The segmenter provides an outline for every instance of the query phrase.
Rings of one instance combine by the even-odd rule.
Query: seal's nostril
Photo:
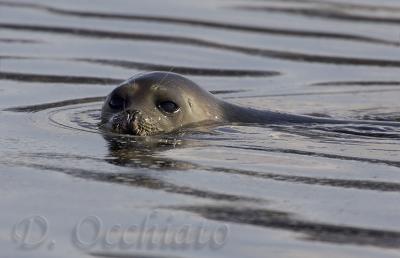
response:
[[[138,110],[131,110],[129,109],[124,111],[129,115],[135,115],[141,112]]]
[[[124,111],[126,118],[126,119],[129,123],[130,122],[134,121],[137,117],[137,115],[141,112],[137,110],[126,110]]]

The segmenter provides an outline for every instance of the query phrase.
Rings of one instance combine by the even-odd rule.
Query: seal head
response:
[[[103,104],[101,116],[101,124],[106,128],[117,133],[129,134],[143,136],[172,132],[180,129],[184,127],[202,122],[216,122],[220,121],[223,114],[220,101],[210,93],[204,90],[190,80],[178,74],[168,72],[151,72],[149,73],[139,74],[124,82],[110,93]]]

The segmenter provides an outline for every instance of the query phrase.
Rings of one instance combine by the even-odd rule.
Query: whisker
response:
[[[165,73],[164,77],[156,84],[160,84],[168,77],[169,73],[171,73],[175,67],[173,66],[171,66],[171,69],[166,73]]]

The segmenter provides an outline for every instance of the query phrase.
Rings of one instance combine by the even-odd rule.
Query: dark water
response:
[[[138,72],[160,70],[182,73],[225,100],[254,107],[337,118],[400,121],[400,3],[396,1],[287,0],[283,1],[206,0],[202,1],[163,0],[139,1],[0,1],[0,178],[1,184],[0,249],[3,257],[326,257],[398,257],[400,245],[400,129],[378,126],[344,125],[248,126],[228,125],[215,128],[201,128],[188,134],[141,138],[101,134],[97,128],[102,100],[118,83]],[[203,241],[195,240],[199,228],[204,231]]]

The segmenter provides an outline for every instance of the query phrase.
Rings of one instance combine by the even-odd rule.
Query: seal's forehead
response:
[[[155,91],[160,91],[177,90],[183,90],[188,87],[184,86],[186,85],[179,84],[172,82],[168,82],[170,83],[154,83],[150,85],[148,85],[150,90]]]
[[[159,90],[161,86],[158,84],[154,84],[150,86],[150,89],[154,91]]]
[[[126,95],[126,94],[130,95],[136,92],[138,88],[138,85],[132,82],[128,81],[125,82],[121,84],[113,90],[110,94],[111,95]]]
[[[155,84],[164,86],[181,85],[188,85],[193,84],[193,82],[186,78],[178,74],[167,72],[151,72],[149,73],[139,74],[131,78],[130,81],[135,81],[138,83],[142,84],[153,85]]]
[[[202,95],[202,89],[190,80],[180,75],[172,73],[160,72],[152,72],[148,73],[140,74],[133,77],[126,82],[125,83],[131,86],[125,85],[130,95],[134,92],[140,92],[144,94],[146,93],[154,94],[158,93],[165,94],[171,97],[175,94],[179,96]],[[137,89],[133,90],[132,91],[132,87]]]
[[[158,97],[159,98],[168,98],[177,100],[186,96],[190,94],[189,91],[182,88],[177,85],[171,84],[161,84],[163,85],[157,84],[153,84],[149,88],[148,87],[149,91],[148,93]]]

